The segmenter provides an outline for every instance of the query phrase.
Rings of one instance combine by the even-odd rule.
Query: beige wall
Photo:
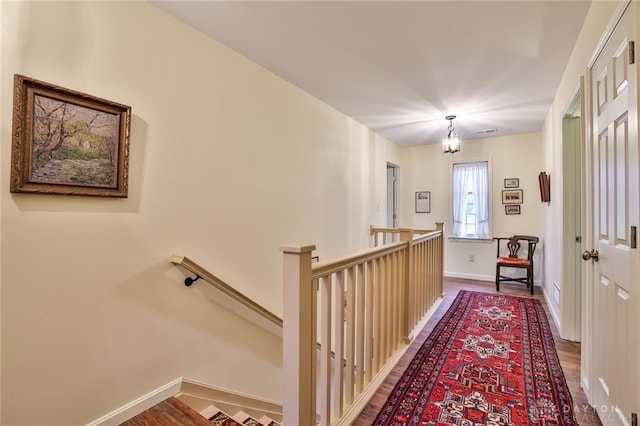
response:
[[[367,247],[369,224],[385,225],[384,209],[386,194],[386,162],[401,164],[398,148],[345,116],[145,2],[0,2],[2,35],[1,54],[1,135],[2,343],[2,425],[77,425],[87,423],[181,376],[275,400],[280,400],[281,341],[245,322],[194,289],[183,287],[184,272],[168,262],[172,253],[185,254],[277,314],[282,312],[280,244],[288,242],[315,243],[323,260]],[[130,189],[128,199],[107,199],[8,193],[12,79],[15,72],[132,106]]]
[[[419,146],[403,149],[402,154],[402,162],[405,166],[402,173],[404,185],[403,216],[406,226],[421,228],[430,227],[432,222],[443,221],[447,223],[447,235],[450,235],[452,215],[451,182],[451,163],[461,161],[489,160],[491,164],[491,198],[492,236],[509,236],[515,234],[528,234],[542,237],[542,224],[540,220],[541,205],[537,178],[541,165],[541,134],[537,132],[518,135],[463,141],[461,151],[452,155],[443,153],[439,144]],[[492,281],[495,277],[495,261],[496,247],[495,242],[471,242],[445,239],[445,275],[451,276]],[[505,215],[501,197],[505,178],[519,178],[520,189],[523,189],[523,202],[520,215]],[[414,202],[415,191],[431,191],[431,213],[415,213]],[[544,240],[536,253],[536,281],[542,281],[540,260],[544,245]],[[474,262],[469,261],[470,254],[474,257]]]
[[[588,65],[603,34],[611,18],[621,2],[613,1],[594,1],[590,9],[565,71],[543,128],[543,169],[551,174],[551,202],[542,209],[542,216],[544,224],[544,235],[548,243],[546,249],[545,275],[549,278],[545,281],[549,305],[552,314],[564,336],[577,334],[575,328],[580,326],[575,324],[573,310],[579,304],[569,294],[574,293],[568,289],[575,283],[564,282],[563,277],[565,272],[562,268],[570,266],[570,260],[563,258],[563,221],[565,212],[564,203],[569,201],[571,194],[563,194],[563,171],[562,119],[579,87],[580,77],[585,76]],[[560,291],[559,304],[552,295],[554,282],[558,284]]]

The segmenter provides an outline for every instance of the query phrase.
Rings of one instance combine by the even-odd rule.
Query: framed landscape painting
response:
[[[117,197],[128,197],[128,174],[131,107],[19,75],[14,76],[14,96],[11,176],[10,192]]]

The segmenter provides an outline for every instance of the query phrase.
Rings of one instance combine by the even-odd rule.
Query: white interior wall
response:
[[[446,235],[450,236],[452,218],[451,169],[453,162],[487,160],[491,161],[491,211],[493,236],[510,236],[516,234],[536,235],[542,239],[536,252],[535,282],[543,281],[541,261],[545,243],[542,234],[542,224],[540,220],[541,205],[538,182],[538,174],[541,170],[541,133],[533,133],[462,141],[461,151],[452,155],[443,153],[439,144],[402,148],[402,157],[405,168],[403,175],[405,184],[403,188],[404,223],[415,228],[430,228],[436,221],[445,221],[447,230]],[[447,238],[445,242],[445,274],[449,276],[494,281],[495,275],[496,242],[488,242],[451,240]],[[523,190],[523,202],[520,215],[506,215],[502,199],[505,178],[519,178],[519,188]],[[414,198],[415,191],[431,191],[431,213],[415,213]],[[470,256],[475,257],[473,262],[469,261]]]
[[[197,289],[183,287],[184,272],[169,262],[172,253],[185,254],[278,315],[282,310],[280,244],[290,242],[315,243],[323,260],[367,247],[369,224],[385,225],[384,209],[386,194],[386,162],[401,164],[397,147],[288,83],[145,2],[0,2],[2,36],[1,53],[1,168],[2,312],[2,425],[77,425],[89,422],[180,376],[275,400],[280,399],[281,340],[237,318]],[[13,77],[14,72],[132,106],[129,199],[117,199],[8,193]]]
[[[563,205],[562,179],[563,173],[562,118],[576,93],[581,76],[585,76],[588,64],[595,52],[596,47],[615,11],[622,2],[616,1],[593,1],[584,24],[571,55],[543,127],[543,159],[543,169],[551,174],[551,203],[545,204],[541,212],[543,221],[545,239],[549,242],[546,247],[546,259],[544,273],[548,278],[545,282],[549,308],[563,337],[573,335],[575,330],[575,318],[568,305],[575,305],[575,301],[566,299],[562,289],[571,284],[563,282],[565,260],[563,256],[564,239],[562,226],[564,215],[570,214],[570,208],[566,214]],[[552,296],[554,282],[558,284],[560,291],[560,304]]]

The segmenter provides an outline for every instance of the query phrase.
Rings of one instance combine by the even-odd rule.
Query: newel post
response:
[[[438,290],[441,296],[441,297],[445,297],[443,284],[444,276],[444,252],[445,230],[445,222],[436,222],[436,227],[438,231],[441,231],[440,243],[438,255],[439,261],[439,270],[437,278],[438,282]]]
[[[316,291],[311,282],[312,268],[311,254],[316,245],[302,245],[290,244],[279,247],[283,253],[283,425],[287,426],[302,425],[312,425],[316,423],[316,329],[315,325],[316,303]]]
[[[413,293],[413,289],[415,285],[414,281],[413,270],[414,255],[413,240],[414,230],[404,228],[400,230],[400,242],[408,242],[408,249],[402,266],[404,270],[403,279],[403,326],[402,330],[403,334],[403,338],[406,343],[410,343],[409,333],[413,326],[410,323],[413,316],[413,305],[411,301]]]

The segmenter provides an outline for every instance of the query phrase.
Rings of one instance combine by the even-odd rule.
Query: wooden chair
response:
[[[534,236],[519,235],[515,235],[511,237],[495,237],[497,245],[496,278],[495,277],[496,291],[499,291],[500,282],[510,281],[524,283],[529,288],[532,295],[534,290],[534,264],[533,257],[539,238]],[[502,275],[501,268],[511,268],[526,269],[526,277],[513,277]],[[518,254],[522,244],[527,244],[527,251],[520,258]],[[501,255],[505,245],[502,241],[506,241],[507,256]]]

